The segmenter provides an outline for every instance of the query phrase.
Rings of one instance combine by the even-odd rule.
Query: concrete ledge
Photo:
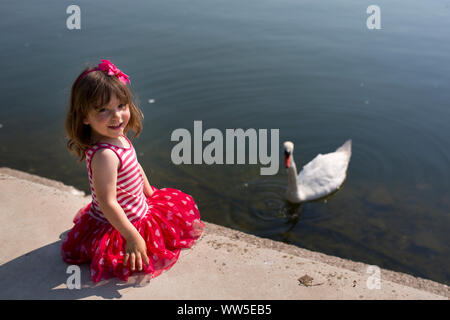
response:
[[[448,299],[450,295],[448,286],[431,281],[392,271],[381,269],[381,289],[370,290],[366,283],[369,276],[366,272],[368,265],[318,253],[208,223],[204,235],[193,248],[182,252],[179,260],[171,270],[152,280],[148,285],[141,287],[131,282],[126,284],[116,279],[91,286],[88,265],[81,266],[82,289],[67,289],[66,282],[69,276],[66,272],[68,265],[61,260],[59,253],[61,244],[60,235],[72,227],[72,219],[77,210],[91,199],[74,188],[55,181],[7,168],[0,168],[0,265],[0,299],[7,299],[226,299],[420,299]],[[303,284],[298,279],[307,274],[312,280]]]

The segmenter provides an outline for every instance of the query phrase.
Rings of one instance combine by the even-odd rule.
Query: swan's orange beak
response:
[[[285,167],[288,168],[290,167],[290,157],[286,157],[288,158],[285,158]]]
[[[285,167],[288,168],[290,167],[291,157],[290,153],[289,153],[285,151],[284,153],[285,157]]]

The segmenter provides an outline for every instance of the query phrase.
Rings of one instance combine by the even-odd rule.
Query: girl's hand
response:
[[[130,257],[130,262],[131,270],[134,271],[136,263],[139,271],[143,270],[142,269],[142,259],[147,267],[149,266],[149,259],[146,253],[146,245],[144,240],[140,234],[136,232],[136,234],[126,241],[126,252],[124,262],[124,266],[126,266]]]

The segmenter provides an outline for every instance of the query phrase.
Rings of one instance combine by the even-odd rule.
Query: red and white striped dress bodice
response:
[[[89,214],[96,219],[106,223],[108,222],[101,209],[97,199],[93,182],[91,167],[91,161],[96,151],[103,148],[107,148],[115,152],[119,159],[121,164],[117,172],[116,197],[118,202],[124,211],[130,221],[134,221],[143,218],[146,214],[148,210],[148,205],[143,191],[144,187],[144,182],[134,148],[129,140],[124,136],[128,142],[130,147],[126,148],[107,143],[98,143],[85,151],[86,157],[86,161],[92,197],[91,208]]]

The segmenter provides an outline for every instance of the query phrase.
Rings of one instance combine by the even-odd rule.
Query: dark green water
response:
[[[140,161],[154,186],[178,188],[194,196],[206,221],[330,254],[416,275],[450,284],[450,193],[449,189],[450,137],[450,2],[445,0],[427,1],[376,1],[381,9],[381,30],[368,30],[366,9],[373,1],[222,0],[123,1],[4,1],[0,3],[1,58],[0,165],[55,179],[89,192],[84,162],[80,164],[65,150],[63,126],[70,86],[87,62],[96,63],[102,58],[109,58],[131,77],[132,87],[145,114],[144,131],[134,143]],[[203,120],[203,128],[280,129],[280,145],[285,139],[295,142],[295,158],[298,169],[319,153],[332,152],[348,138],[353,138],[353,153],[346,182],[341,190],[326,200],[295,206],[288,205],[283,199],[288,177],[282,165],[276,176],[259,175],[260,165],[173,165],[169,154],[175,143],[170,141],[171,132],[180,127],[193,132],[193,120]],[[81,7],[81,30],[68,30],[66,9],[72,3]]]

